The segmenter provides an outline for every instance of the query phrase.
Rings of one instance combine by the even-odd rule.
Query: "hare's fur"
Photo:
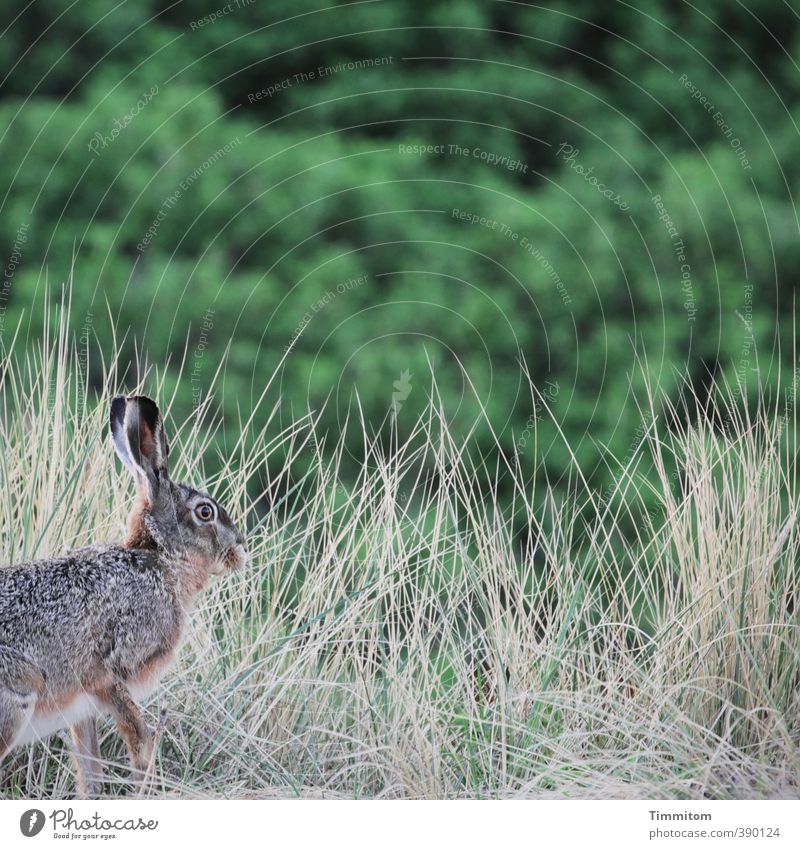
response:
[[[5,614],[0,624],[0,645],[11,647],[40,671],[42,679],[28,692],[33,711],[23,701],[16,710],[30,714],[29,721],[20,723],[11,745],[19,745],[46,736],[66,726],[72,726],[103,710],[101,696],[115,678],[125,679],[133,697],[147,696],[159,681],[151,670],[163,671],[164,660],[171,657],[177,647],[186,613],[175,590],[180,582],[176,569],[168,569],[155,552],[114,547],[92,547],[76,550],[61,558],[14,565],[0,571],[0,609]]]
[[[147,398],[116,399],[112,412],[112,431],[118,455],[134,474],[140,492],[129,519],[127,539],[120,545],[89,546],[57,557],[0,567],[0,759],[13,748],[40,739],[64,728],[71,727],[80,791],[97,792],[101,774],[94,718],[110,712],[128,747],[137,777],[144,774],[152,753],[152,736],[135,701],[149,696],[176,654],[195,595],[205,587],[211,575],[244,565],[243,539],[219,504],[187,485],[170,482],[166,472],[167,447],[157,407]],[[211,512],[214,520],[197,518]]]

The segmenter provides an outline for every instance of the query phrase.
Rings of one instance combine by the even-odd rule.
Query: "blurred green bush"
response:
[[[549,403],[581,465],[602,487],[611,477],[601,460],[607,448],[622,458],[635,446],[639,414],[631,394],[642,383],[635,352],[646,356],[651,379],[674,393],[678,371],[687,368],[700,393],[709,373],[748,380],[756,373],[777,391],[792,380],[792,310],[799,225],[797,211],[798,19],[788,7],[768,2],[706,3],[701,12],[665,1],[640,6],[558,1],[547,9],[508,2],[344,3],[240,1],[211,23],[207,3],[60,1],[1,12],[0,184],[4,188],[0,218],[8,258],[22,226],[25,238],[7,288],[3,343],[17,320],[37,339],[45,280],[54,299],[74,260],[73,323],[78,334],[88,315],[101,348],[109,338],[111,314],[132,360],[138,346],[156,364],[171,356],[169,387],[188,351],[174,412],[190,412],[194,388],[207,386],[229,346],[221,397],[230,431],[275,370],[286,417],[326,405],[323,422],[338,430],[357,396],[371,428],[396,411],[401,434],[425,406],[429,367],[434,369],[448,414],[467,432],[478,411],[469,386],[479,395],[506,451],[532,457],[535,440],[524,436],[534,409],[519,363],[524,360],[541,392],[557,385]],[[539,411],[538,441],[554,481],[570,462],[553,423]],[[480,425],[477,444],[491,446],[488,427]],[[413,145],[436,146],[432,153],[408,152]]]

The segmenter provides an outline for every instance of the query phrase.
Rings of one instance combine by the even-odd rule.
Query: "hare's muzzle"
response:
[[[247,552],[243,544],[237,544],[230,548],[226,554],[224,560],[224,565],[228,570],[235,571],[242,569],[246,566],[248,557]]]

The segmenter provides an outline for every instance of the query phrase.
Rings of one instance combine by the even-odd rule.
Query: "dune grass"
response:
[[[157,394],[167,411],[173,477],[207,485],[247,530],[251,563],[246,573],[220,580],[201,598],[179,659],[146,709],[153,724],[164,707],[167,717],[147,794],[156,797],[294,797],[419,798],[498,797],[784,798],[800,796],[800,638],[795,409],[793,398],[778,412],[764,404],[754,419],[740,409],[737,393],[717,387],[715,407],[673,409],[653,391],[638,444],[621,465],[610,459],[615,485],[603,492],[590,488],[576,466],[567,495],[534,488],[520,461],[497,454],[481,457],[472,442],[454,439],[435,396],[408,438],[373,439],[355,414],[346,426],[364,434],[359,474],[342,480],[343,439],[316,432],[313,415],[282,430],[265,401],[242,417],[242,440],[222,445],[211,400],[186,422],[172,420],[164,382],[153,371],[142,388]],[[0,376],[0,562],[6,563],[121,536],[133,486],[110,449],[105,425],[109,399],[124,383],[111,356],[103,391],[86,390],[84,354],[70,341],[62,319],[60,332],[32,354],[5,353]],[[74,792],[68,746],[56,737],[16,751],[0,765],[1,797],[65,798]],[[101,739],[109,797],[130,794],[125,752],[109,718],[102,720]],[[205,476],[200,457],[216,450],[223,459],[216,474]],[[500,480],[514,495],[502,510],[493,494]],[[288,475],[303,460],[305,475]],[[256,479],[267,499],[254,497]]]

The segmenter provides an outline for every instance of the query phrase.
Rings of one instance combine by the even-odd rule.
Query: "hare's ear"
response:
[[[151,502],[157,495],[160,482],[167,477],[168,446],[159,409],[153,400],[145,396],[118,397],[113,399],[110,412],[110,428],[116,452],[123,463],[135,476],[139,485],[144,487]]]

